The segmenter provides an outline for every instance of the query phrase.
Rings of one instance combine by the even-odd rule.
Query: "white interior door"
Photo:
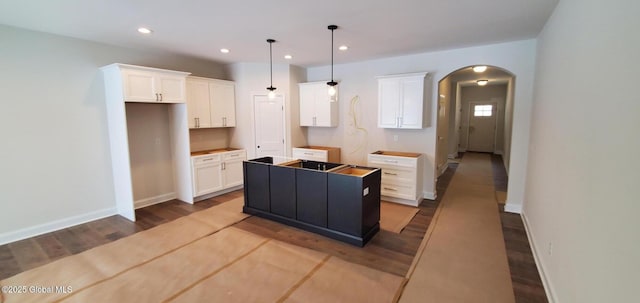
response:
[[[284,101],[282,96],[276,96],[273,100],[269,100],[266,95],[254,95],[255,138],[256,146],[256,157],[263,157],[268,156],[281,157],[285,157],[284,126]]]
[[[496,121],[497,105],[496,103],[487,102],[483,103],[479,102],[471,102],[469,105],[468,141],[467,148],[468,151],[487,152],[494,152],[495,142]]]

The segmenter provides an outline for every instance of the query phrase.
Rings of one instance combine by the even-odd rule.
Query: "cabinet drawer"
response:
[[[323,162],[327,162],[328,154],[328,152],[323,150],[318,150],[298,148],[294,148],[292,151],[292,157],[294,158],[306,160],[318,161]]]
[[[224,153],[222,157],[224,161],[235,160],[241,159],[242,160],[246,160],[246,152],[243,150],[239,150],[241,151],[236,151]]]
[[[202,156],[198,156],[192,157],[192,162],[194,166],[201,165],[209,164],[211,163],[220,162],[221,158],[220,155],[204,155]]]
[[[405,185],[395,184],[381,183],[381,195],[411,200],[415,199],[416,190],[414,186],[409,186]]]
[[[402,157],[387,156],[375,155],[369,155],[368,162],[369,160],[369,166],[378,167],[408,167],[413,168],[417,167],[417,160],[412,158]]]
[[[382,181],[387,183],[402,184],[410,184],[415,183],[416,177],[415,170],[409,170],[395,169],[383,168],[382,171],[382,178],[381,176]]]

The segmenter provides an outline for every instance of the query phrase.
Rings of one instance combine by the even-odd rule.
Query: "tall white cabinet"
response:
[[[300,109],[300,126],[323,127],[336,127],[338,124],[338,93],[332,97],[328,95],[328,90],[326,82],[310,82],[306,83],[299,83]]]
[[[236,126],[235,99],[235,83],[231,81],[189,76],[186,81],[187,95],[187,100],[189,119],[189,128],[231,127]]]
[[[419,129],[423,128],[423,117],[425,97],[427,97],[425,82],[428,73],[414,73],[407,74],[384,76],[378,77],[378,128],[385,128],[414,129]]]
[[[106,106],[116,203],[118,214],[130,220],[135,222],[134,187],[132,173],[130,150],[127,125],[126,102],[159,103],[153,106],[168,106],[169,133],[175,185],[175,194],[172,198],[177,198],[183,201],[193,203],[193,199],[191,187],[191,157],[189,147],[189,137],[187,121],[187,110],[185,102],[186,80],[188,73],[116,63],[101,68],[104,76],[106,100]]]

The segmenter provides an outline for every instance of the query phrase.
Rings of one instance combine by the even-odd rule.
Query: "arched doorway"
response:
[[[459,152],[464,152],[470,150],[493,153],[502,156],[504,166],[508,173],[511,148],[511,139],[513,120],[513,112],[515,75],[505,69],[494,66],[487,66],[484,70],[474,71],[475,65],[461,68],[450,73],[438,82],[438,94],[436,134],[436,161],[435,180],[445,171],[450,161],[455,161]],[[479,83],[480,80],[487,80],[487,83]]]

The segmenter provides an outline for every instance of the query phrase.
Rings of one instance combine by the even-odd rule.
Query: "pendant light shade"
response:
[[[273,39],[268,39],[266,40],[269,44],[270,54],[270,86],[266,88],[269,92],[268,93],[268,98],[271,100],[275,98],[275,92],[276,88],[274,87],[273,86],[273,70],[272,66],[273,66],[272,46],[272,44],[277,41]]]
[[[332,97],[332,101],[335,101],[334,97],[336,93],[336,89],[335,87],[338,83],[334,81],[333,76],[334,53],[334,31],[339,27],[336,25],[329,25],[328,28],[331,32],[331,81],[326,83],[329,86],[328,90],[328,94]]]

